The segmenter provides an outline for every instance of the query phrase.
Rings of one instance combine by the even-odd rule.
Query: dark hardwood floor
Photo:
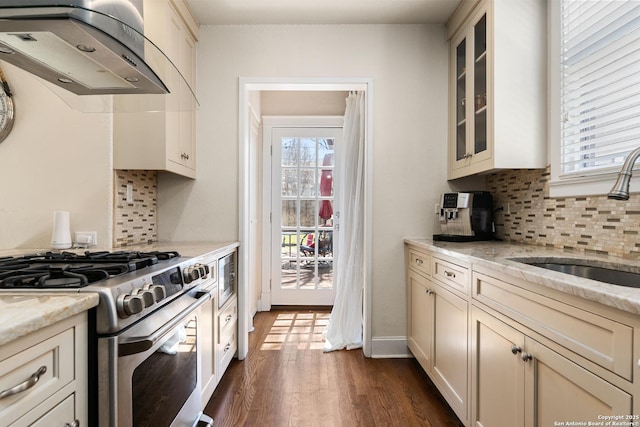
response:
[[[414,359],[369,359],[364,357],[361,350],[342,351],[323,353],[322,333],[330,312],[319,310],[275,310],[258,313],[254,319],[255,330],[249,335],[249,353],[244,361],[233,360],[204,411],[215,419],[215,427],[261,426],[267,427],[412,426],[463,426],[456,417]]]

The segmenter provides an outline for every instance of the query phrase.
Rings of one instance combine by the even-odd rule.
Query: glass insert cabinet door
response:
[[[334,128],[279,128],[274,130],[272,161],[272,238],[274,242],[272,254],[272,304],[332,305],[334,295],[333,271],[334,252],[334,217],[335,213],[333,172],[335,163],[335,146],[343,130]]]
[[[453,152],[455,163],[466,164],[473,162],[477,155],[488,151],[487,132],[488,117],[487,110],[487,20],[486,13],[477,17],[470,29],[460,34],[452,40],[452,63],[454,71],[452,86],[454,107],[452,111],[454,115],[452,133],[454,147]]]

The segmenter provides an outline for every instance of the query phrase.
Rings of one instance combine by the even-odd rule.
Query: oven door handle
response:
[[[198,292],[196,301],[187,307],[175,317],[163,325],[151,334],[145,337],[133,337],[130,339],[121,340],[118,345],[118,356],[126,356],[141,353],[151,348],[202,305],[211,299],[211,294],[208,292]]]

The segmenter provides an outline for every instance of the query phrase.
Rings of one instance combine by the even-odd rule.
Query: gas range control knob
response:
[[[187,267],[184,271],[184,282],[188,284],[200,278],[200,271],[194,266],[190,266],[192,267]]]
[[[150,291],[153,295],[155,302],[158,302],[162,300],[166,297],[166,292],[163,286],[159,285],[156,285],[146,284],[143,286],[143,290]]]
[[[208,274],[208,270],[207,266],[200,264],[196,264],[196,268],[197,268],[200,274],[200,277],[205,278],[206,278]]]
[[[156,302],[153,292],[150,291],[143,288],[137,288],[132,292],[132,296],[133,295],[139,296],[142,300],[144,305],[144,308],[148,308]]]
[[[118,313],[121,318],[126,318],[135,314],[142,312],[144,308],[144,304],[143,300],[140,296],[136,295],[121,294],[117,299],[116,304]]]

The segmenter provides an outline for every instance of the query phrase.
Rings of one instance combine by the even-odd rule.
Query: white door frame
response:
[[[250,258],[250,252],[244,249],[250,241],[259,237],[250,235],[250,205],[259,201],[249,200],[250,119],[249,112],[249,93],[255,91],[366,91],[365,155],[365,178],[364,258],[363,321],[363,352],[366,357],[371,357],[371,295],[372,285],[371,281],[372,237],[372,197],[373,121],[373,78],[261,78],[239,77],[239,127],[238,131],[239,141],[239,236],[240,244],[238,273],[239,277],[238,296],[239,301],[238,332],[238,359],[244,359],[248,351],[248,334],[252,324],[250,298],[256,293],[248,285],[247,280],[250,262],[256,262]]]

